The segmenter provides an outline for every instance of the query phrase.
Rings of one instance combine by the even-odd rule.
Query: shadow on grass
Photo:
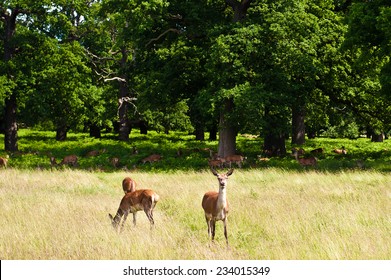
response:
[[[86,133],[71,133],[66,141],[56,141],[54,132],[33,131],[27,129],[20,132],[19,143],[20,152],[10,154],[9,166],[17,168],[28,168],[51,169],[49,157],[55,157],[59,163],[66,155],[76,154],[78,158],[78,165],[70,168],[94,171],[113,172],[121,170],[132,172],[142,171],[153,172],[170,172],[178,170],[205,170],[209,168],[208,161],[211,152],[217,152],[218,141],[196,141],[194,136],[178,132],[167,134],[160,134],[152,131],[147,135],[140,134],[136,131],[132,131],[129,142],[119,141],[114,134],[105,134],[99,139],[92,138]],[[262,140],[256,137],[237,136],[237,148],[239,153],[247,157],[242,169],[260,169],[275,168],[303,172],[314,170],[321,172],[334,172],[346,170],[374,170],[385,172],[391,172],[391,143],[387,141],[380,143],[373,143],[366,139],[353,140],[320,138],[308,140],[304,148],[307,152],[304,157],[309,156],[312,149],[322,147],[325,153],[315,156],[319,159],[316,167],[303,167],[288,153],[285,157],[271,158],[266,158],[261,154]],[[152,154],[159,154],[163,157],[159,162],[142,164],[142,159]],[[349,152],[345,155],[338,155],[332,151],[344,145]],[[118,158],[119,162],[115,168],[112,163],[112,158]],[[88,156],[89,151],[98,151],[96,156]],[[292,147],[288,140],[286,146],[288,152]],[[0,152],[0,156],[6,152]],[[260,156],[264,160],[259,160]],[[60,169],[65,167],[55,167]]]

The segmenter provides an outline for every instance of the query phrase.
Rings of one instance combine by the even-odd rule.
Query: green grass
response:
[[[228,181],[228,196],[231,206],[228,228],[230,249],[226,250],[222,222],[217,223],[215,244],[211,244],[207,235],[207,228],[201,205],[201,199],[205,191],[218,188],[216,178],[209,172],[180,171],[164,173],[140,172],[133,173],[123,172],[99,173],[77,170],[23,170],[10,168],[0,171],[0,211],[2,215],[0,222],[0,259],[251,259],[391,259],[391,187],[388,174],[372,171],[355,171],[332,173],[312,171],[300,172],[277,169],[249,170],[236,170]],[[129,218],[123,233],[117,234],[112,228],[107,213],[115,213],[122,195],[121,180],[129,175],[137,181],[140,188],[152,188],[162,197],[155,209],[155,228],[150,232],[147,218],[142,212],[138,212],[138,226],[134,228]]]
[[[208,161],[209,153],[206,149],[217,151],[218,141],[196,141],[193,136],[178,132],[174,132],[167,135],[151,132],[147,135],[142,135],[137,131],[133,129],[129,142],[119,142],[113,134],[104,134],[101,139],[94,139],[83,133],[69,133],[68,140],[61,142],[55,141],[55,132],[35,131],[24,129],[19,131],[19,152],[9,154],[9,166],[17,168],[37,169],[50,169],[49,157],[54,156],[59,162],[65,155],[76,154],[79,158],[79,165],[76,169],[102,171],[118,171],[118,169],[164,172],[172,170],[198,170],[208,168]],[[319,171],[336,171],[358,169],[374,170],[387,172],[391,171],[391,140],[386,140],[382,143],[374,143],[364,137],[356,140],[342,139],[318,138],[307,140],[303,147],[308,153],[313,149],[321,147],[326,151],[318,157],[318,165],[315,169]],[[257,138],[238,135],[237,146],[238,152],[247,157],[244,167],[245,169],[258,168],[277,168],[300,171],[304,170],[294,159],[290,154],[291,145],[288,139],[286,145],[288,153],[286,157],[278,158],[272,158],[267,161],[259,161],[257,156],[261,154],[262,139]],[[141,160],[154,152],[163,155],[163,161],[152,164],[142,164]],[[348,155],[336,155],[332,150],[344,146],[348,151]],[[86,157],[87,153],[93,150],[105,150],[105,152],[96,157]],[[114,168],[110,162],[112,157],[117,157],[121,160],[119,168]],[[0,135],[0,156],[5,156],[3,135]],[[139,154],[132,154],[133,147],[137,147]],[[178,157],[177,152],[181,148],[183,156]],[[357,163],[362,163],[363,167]]]

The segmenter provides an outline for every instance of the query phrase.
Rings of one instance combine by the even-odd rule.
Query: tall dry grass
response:
[[[72,170],[44,171],[8,169],[0,171],[0,259],[304,259],[391,259],[391,184],[388,174],[361,171],[343,172],[335,174],[312,172],[293,172],[274,169],[244,171],[236,170],[228,181],[228,196],[231,208],[228,226],[230,248],[226,250],[221,221],[217,223],[215,244],[211,244],[207,235],[207,228],[200,203],[205,190],[218,189],[217,179],[209,172],[137,173],[94,173]],[[122,234],[117,234],[110,225],[108,213],[115,214],[123,193],[121,183],[124,176],[130,176],[138,182],[139,188],[152,188],[162,197],[154,212],[156,227],[150,232],[148,220],[143,212],[138,212],[138,225],[134,229],[130,217]]]

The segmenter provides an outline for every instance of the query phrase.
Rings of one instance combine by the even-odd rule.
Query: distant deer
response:
[[[323,154],[324,151],[323,148],[317,148],[312,150],[309,152],[312,154]]]
[[[106,149],[101,149],[103,150],[92,150],[88,152],[87,152],[86,156],[89,157],[95,157],[100,155],[101,154],[106,152]]]
[[[7,167],[8,159],[6,158],[0,157],[0,167],[2,167],[6,168]]]
[[[224,158],[226,163],[229,163],[229,167],[232,168],[232,162],[236,163],[239,168],[243,167],[242,166],[242,162],[243,163],[245,159],[246,158],[240,155],[230,155],[232,156],[227,156]]]
[[[292,154],[301,166],[315,166],[317,163],[317,158],[312,156],[307,158],[299,158],[299,154],[297,149],[292,149]]]
[[[202,207],[203,207],[208,228],[208,236],[212,238],[212,241],[214,241],[215,233],[215,227],[216,221],[222,220],[224,224],[224,234],[226,241],[228,247],[227,224],[227,219],[229,208],[226,191],[228,177],[233,173],[233,169],[229,170],[226,174],[218,174],[212,167],[211,172],[217,177],[219,184],[219,192],[211,191],[205,193],[202,200]]]
[[[71,166],[75,166],[77,165],[78,157],[75,155],[67,155],[69,156],[65,156],[61,162],[60,165],[64,165],[65,164]]]
[[[162,157],[160,156],[162,155],[157,154],[153,154],[149,156],[143,159],[142,158],[142,162],[144,165],[147,161],[148,162],[151,164],[154,162],[160,161]]]
[[[120,159],[118,157],[114,157],[110,159],[110,163],[112,164],[114,168],[116,168],[120,165],[119,164]]]
[[[215,167],[222,168],[223,164],[225,163],[225,159],[217,157],[216,159],[209,159],[208,161],[208,165],[212,168],[217,168]]]
[[[334,149],[333,152],[337,154],[341,154],[346,155],[347,153],[347,151],[343,145],[341,148],[342,149]]]
[[[130,192],[134,192],[136,189],[136,185],[137,185],[135,181],[129,177],[125,177],[122,182],[123,190],[125,194]]]
[[[133,192],[129,192],[125,194],[121,201],[115,217],[110,214],[108,214],[114,228],[118,231],[118,230],[122,230],[127,219],[129,213],[133,213],[133,223],[136,227],[136,215],[138,211],[144,210],[145,213],[150,222],[151,230],[154,224],[153,213],[154,208],[159,200],[159,196],[153,190],[145,189],[141,190],[137,190]],[[119,228],[120,222],[124,216],[121,228]]]

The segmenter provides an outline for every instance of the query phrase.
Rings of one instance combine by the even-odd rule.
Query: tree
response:
[[[390,48],[391,36],[390,30],[391,8],[389,1],[383,0],[376,0],[372,1],[351,1],[353,2],[347,15],[347,20],[349,28],[346,37],[345,48],[353,53],[352,70],[354,84],[350,84],[350,91],[354,98],[349,99],[349,106],[357,115],[366,120],[371,131],[374,132],[372,139],[375,141],[383,141],[383,132],[387,127],[391,120],[389,114],[389,109],[391,108],[390,97],[390,88],[391,72],[389,71],[391,67],[390,56],[391,50]]]
[[[88,49],[95,72],[103,81],[113,83],[113,88],[116,88],[118,104],[119,139],[127,141],[131,130],[131,124],[129,118],[129,114],[130,108],[135,108],[137,96],[135,89],[135,82],[134,78],[138,64],[138,52],[142,52],[147,42],[146,34],[153,25],[158,20],[168,2],[157,0],[151,1],[145,1],[135,0],[131,1],[105,0],[101,4],[96,16],[97,23],[89,39],[85,41],[85,45]],[[93,38],[99,38],[96,43]]]

